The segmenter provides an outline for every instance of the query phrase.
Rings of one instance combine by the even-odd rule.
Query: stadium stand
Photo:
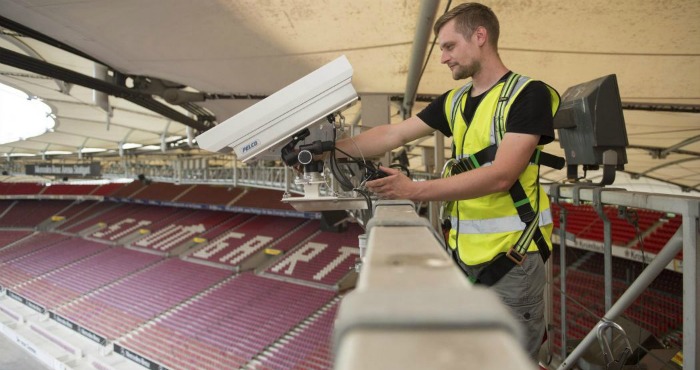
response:
[[[288,234],[275,243],[272,247],[277,250],[287,252],[307,239],[320,231],[320,221],[316,220],[310,220],[300,226],[291,233]]]
[[[42,232],[44,233],[36,233],[19,241],[8,247],[0,250],[0,263],[6,263],[37,251],[69,238],[68,236],[52,233]]]
[[[146,184],[141,181],[134,181],[117,188],[108,196],[118,198],[127,198],[132,197],[136,195],[145,188]]]
[[[566,277],[568,338],[574,342],[583,338],[594,326],[604,313],[603,270],[603,256],[598,253],[578,251],[572,248],[567,248],[567,262]],[[645,290],[641,296],[624,312],[623,316],[669,345],[679,345],[677,334],[682,327],[682,292],[679,291],[681,274],[670,271],[664,271],[650,288]],[[620,258],[613,258],[613,299],[618,299],[629,286],[632,280],[645,268],[641,263]],[[554,340],[555,348],[559,351],[561,344],[559,327],[561,322],[560,311],[560,290],[554,288],[554,332],[549,334]],[[553,261],[556,265],[554,286],[559,287],[559,261],[558,250],[554,249]],[[668,290],[669,285],[675,285],[675,289]]]
[[[281,339],[276,342],[251,362],[249,367],[253,369],[332,369],[332,361],[331,344],[328,339],[332,337],[334,320],[337,313],[339,297],[328,306],[321,310],[318,316],[309,323],[297,326]]]
[[[223,265],[236,266],[247,258],[266,247],[272,245],[304,222],[304,219],[259,215],[249,219],[244,223],[213,240],[191,254],[191,258],[199,259]]]
[[[161,252],[168,252],[185,242],[188,241],[234,216],[233,214],[226,212],[198,210],[187,210],[178,212],[178,220],[166,220],[149,227],[151,233],[135,241],[131,246],[149,249]]]
[[[656,228],[644,237],[643,241],[634,245],[633,248],[639,249],[643,248],[653,253],[657,253],[665,246],[668,241],[676,232],[682,224],[682,218],[677,215],[673,215],[663,221],[660,226]],[[682,260],[682,252],[681,250],[679,257]]]
[[[136,204],[123,204],[118,207],[112,209],[101,215],[99,222],[103,222],[107,225],[89,236],[108,241],[116,242],[122,238],[137,232],[143,228],[149,229],[154,222],[162,222],[179,218],[181,214],[187,214],[192,211],[184,208],[164,207],[158,207]]]
[[[194,188],[181,195],[177,200],[178,202],[196,204],[226,205],[239,197],[243,193],[242,189],[225,186],[201,185],[196,185]]]
[[[268,209],[287,210],[291,211],[295,209],[289,204],[281,202],[283,192],[277,190],[261,189],[250,188],[245,190],[238,200],[233,203],[234,206],[247,208]]]
[[[177,199],[180,194],[188,190],[193,185],[181,185],[157,182],[150,182],[145,185],[142,190],[132,196],[133,199],[142,199],[166,201],[173,201]]]
[[[56,313],[111,340],[118,338],[149,320],[226,278],[231,273],[225,270],[186,262],[176,258],[170,258],[123,279],[98,291],[58,308]]]
[[[9,210],[16,201],[14,200],[0,200],[0,217],[8,210]]]
[[[58,230],[73,234],[77,234],[83,230],[94,226],[99,222],[98,218],[105,212],[109,210],[121,206],[117,203],[107,202],[96,202],[87,206],[85,210],[70,217],[66,217],[66,220],[55,229]]]
[[[43,188],[41,195],[89,195],[98,189],[99,185],[90,185],[68,184],[52,184],[51,186],[47,186]]]
[[[47,308],[52,309],[109,284],[117,281],[162,259],[155,255],[145,254],[122,248],[111,248],[58,270],[52,271],[38,278],[16,288],[15,292]]]
[[[555,228],[559,228],[560,216],[562,206],[567,209],[566,231],[575,235],[580,238],[601,241],[603,240],[603,223],[596,211],[591,205],[584,204],[576,207],[572,204],[565,203],[561,205],[554,203],[552,206],[552,212]],[[619,217],[617,208],[610,206],[604,206],[605,214],[612,225],[612,240],[614,244],[626,247],[637,240],[637,231],[634,225],[628,221]],[[639,232],[643,233],[661,222],[662,212],[646,210],[635,210],[636,217],[636,221],[640,230]]]
[[[188,305],[176,309],[119,343],[157,362],[178,368],[216,369],[229,368],[238,368],[244,365],[260,352],[327,303],[334,296],[333,292],[259,277],[249,273],[243,273],[199,297]]]
[[[171,369],[211,369],[234,368],[259,369],[327,369],[333,367],[330,346],[333,323],[341,297],[338,284],[352,272],[359,254],[357,237],[363,230],[351,222],[343,233],[322,231],[319,219],[271,216],[255,208],[249,213],[119,202],[119,196],[108,200],[0,200],[0,213],[31,208],[40,202],[51,209],[63,208],[53,214],[64,217],[53,232],[33,230],[47,218],[30,216],[24,222],[30,230],[0,229],[0,287],[8,289],[6,295],[20,296],[48,310],[52,318],[60,323],[70,322],[106,340],[102,346],[114,341],[116,353],[130,353]],[[566,248],[568,340],[572,343],[584,337],[603,313],[602,255],[586,249]],[[681,273],[665,270],[623,316],[672,347],[682,345],[682,308]],[[653,254],[665,245],[681,224],[680,216],[636,209],[638,230],[630,222],[618,217],[618,208],[605,206],[605,213],[613,224],[615,248],[641,251],[637,239],[642,238],[645,253]],[[206,203],[208,190],[217,193],[210,198],[231,202],[239,208],[262,207],[271,196],[277,205],[279,192],[199,186],[183,186],[175,202]],[[183,252],[183,258],[169,258],[109,244],[143,228],[151,232],[126,243],[146,250],[161,248],[172,251],[175,245],[192,239],[192,235],[174,237],[175,228],[195,225],[203,225],[196,238],[204,245]],[[579,239],[602,242],[602,224],[593,207],[564,204],[567,210],[567,230]],[[644,267],[643,263],[615,257],[613,293],[618,298]],[[81,350],[33,322],[32,331],[74,356]],[[266,249],[274,251],[253,269],[234,276],[232,265]],[[558,289],[554,289],[554,330],[549,333],[557,350],[561,345]],[[127,195],[152,186],[137,182],[112,188]],[[25,315],[0,304],[3,315],[17,322]],[[555,285],[561,272],[557,247],[553,254]],[[557,228],[560,206],[552,206]],[[78,237],[89,229],[92,241]],[[94,360],[92,368],[111,368]],[[98,222],[107,226],[95,235]],[[71,195],[73,190],[50,190]],[[149,222],[131,229],[141,221]]]
[[[73,201],[71,200],[26,200],[16,203],[4,212],[0,220],[0,227],[17,228],[33,228],[53,216],[68,208]]]
[[[251,218],[255,216],[251,214],[238,214],[232,213],[233,217],[219,225],[209,230],[202,234],[202,238],[206,240],[212,240],[225,232],[234,228]]]
[[[0,271],[0,285],[9,288],[65,266],[107,248],[106,245],[78,238],[71,238],[62,240],[47,247],[16,259],[10,263],[4,262]]]
[[[0,182],[0,195],[35,195],[40,193],[43,189],[43,184],[18,182],[19,183],[10,183]]]
[[[101,185],[90,194],[91,195],[102,196],[108,196],[125,186],[123,183],[107,183],[109,184],[105,184]]]
[[[13,243],[14,243],[28,236],[33,232],[29,231],[6,230],[0,230],[0,250],[1,250]]]
[[[272,266],[265,270],[266,274],[330,286],[335,286],[339,280],[353,269],[359,256],[358,235],[362,232],[360,227],[356,224],[350,224],[347,231],[343,233],[321,232],[291,251]],[[324,266],[320,271],[315,266]]]
[[[61,223],[78,215],[85,211],[97,203],[97,201],[91,200],[76,200],[71,203],[70,206],[62,210],[51,217],[51,221],[57,223]],[[58,224],[54,226],[48,226],[49,229],[56,227]]]

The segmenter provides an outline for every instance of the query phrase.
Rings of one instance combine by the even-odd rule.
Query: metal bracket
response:
[[[580,198],[580,191],[583,189],[596,189],[601,187],[599,186],[588,184],[575,184],[573,185],[572,186],[572,195],[573,203],[576,207],[581,205]]]
[[[553,202],[557,204],[561,204],[560,201],[560,188],[563,184],[555,183],[550,185],[551,192],[550,197],[552,198]]]
[[[592,192],[593,206],[601,219],[605,222],[609,222],[608,216],[604,213],[603,204],[601,200],[601,195],[603,191],[628,191],[623,188],[621,188],[594,187]]]

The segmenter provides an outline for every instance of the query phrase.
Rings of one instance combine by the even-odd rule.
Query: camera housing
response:
[[[305,128],[310,128],[313,140],[315,129],[311,126],[331,115],[345,110],[357,101],[358,96],[351,82],[353,71],[352,67],[344,55],[303,77],[196,137],[199,147],[208,151],[227,153],[233,151],[237,159],[244,162],[262,159],[280,159],[280,148],[296,133]]]

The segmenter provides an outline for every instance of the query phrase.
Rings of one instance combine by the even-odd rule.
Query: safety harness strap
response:
[[[541,257],[545,263],[551,254],[546,240],[539,227],[539,214],[537,210],[533,209],[520,181],[516,181],[509,190],[514,205],[522,222],[526,225],[517,242],[508,252],[497,255],[478,275],[475,282],[489,286],[494,284],[512,269],[516,265],[520,265],[524,262],[530,243],[534,241]],[[512,74],[505,83],[498,101],[493,121],[494,144],[474,154],[469,154],[458,160],[452,167],[452,175],[477,168],[494,160],[499,145],[505,132],[504,115],[505,109],[520,76],[516,74]],[[559,169],[563,168],[565,163],[563,158],[545,153],[537,148],[530,159],[531,163]],[[452,113],[450,122],[451,128],[456,117],[457,106],[453,98]],[[456,100],[458,105],[466,89],[462,88],[456,95],[460,99]],[[539,209],[539,191],[538,189],[536,203]],[[464,265],[460,258],[456,258],[460,265]]]
[[[464,96],[470,89],[472,85],[471,81],[466,84],[456,91],[452,98],[451,103],[450,109],[451,115],[449,122],[450,126],[450,130],[453,131],[453,125],[456,120],[456,116],[460,110],[459,107],[460,104],[463,104],[462,100]]]
[[[472,82],[470,81],[455,92],[451,101],[450,112],[450,116],[448,122],[450,126],[450,131],[454,133],[454,124],[457,115],[461,110],[459,109],[461,104],[465,104],[466,100],[463,102],[464,97],[470,90],[472,86]],[[456,151],[454,140],[452,143],[452,157],[454,158]]]
[[[497,255],[490,264],[483,268],[476,280],[478,284],[493,285],[516,265],[521,265],[524,261],[531,241],[534,241],[542,258],[546,262],[550,255],[549,247],[539,227],[539,214],[533,207],[520,181],[516,181],[508,191],[521,221],[527,225],[514,245],[508,252]],[[491,146],[473,155],[466,156],[457,162],[452,168],[452,175],[480,167],[484,163],[493,162],[497,148],[496,144]],[[531,158],[531,163],[542,164],[542,158],[552,157],[546,160],[548,164],[559,165],[561,158],[551,155],[542,156],[538,148]],[[539,204],[539,190],[537,196],[536,204]]]
[[[455,165],[457,167],[452,167],[454,172],[455,168],[456,168],[462,172],[480,167],[495,160],[494,159],[499,146],[494,144],[474,154],[468,154],[462,157]],[[561,157],[544,152],[537,148],[530,158],[530,164],[537,165],[541,165],[560,170],[565,166],[565,159]]]
[[[526,254],[513,253],[513,248],[509,251],[498,255],[485,267],[481,270],[474,283],[490,286],[494,285],[497,282],[511,270],[514,266],[523,264]],[[550,255],[549,248],[544,237],[538,226],[534,230],[533,240],[538,247],[539,253],[545,263]]]
[[[523,86],[519,84],[521,75],[516,73],[512,73],[505,82],[500,94],[493,119],[493,126],[492,132],[495,136],[494,144],[499,145],[505,132],[505,121],[504,116],[507,104],[511,97],[512,92],[515,90],[516,86]]]

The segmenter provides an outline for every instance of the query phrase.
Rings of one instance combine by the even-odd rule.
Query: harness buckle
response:
[[[527,257],[527,254],[521,254],[515,249],[514,245],[508,252],[506,252],[505,256],[517,265],[521,266]]]

